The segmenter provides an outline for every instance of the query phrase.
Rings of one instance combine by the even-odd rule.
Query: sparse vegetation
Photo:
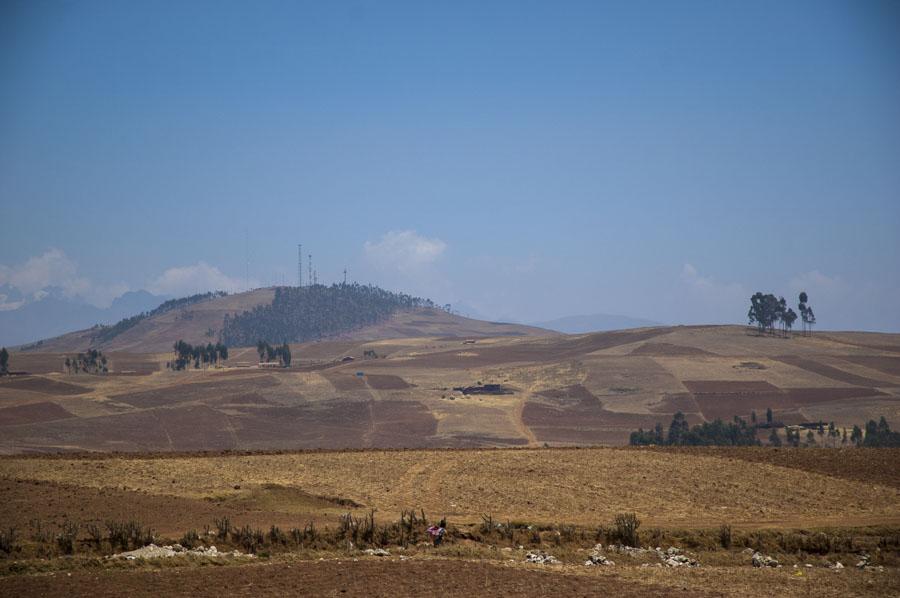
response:
[[[225,291],[218,291],[192,295],[187,297],[167,300],[154,309],[122,320],[111,326],[98,325],[96,331],[92,336],[91,343],[99,343],[108,342],[146,319],[203,301],[225,296]]]

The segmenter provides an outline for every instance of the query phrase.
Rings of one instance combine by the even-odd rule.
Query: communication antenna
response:
[[[245,228],[245,280],[246,290],[249,291],[250,290],[249,279],[249,235],[248,230],[249,229]]]
[[[297,275],[297,286],[302,288],[302,244],[298,244],[298,252]]]
[[[308,253],[308,285],[311,286],[313,285],[313,278],[312,259],[312,255]]]

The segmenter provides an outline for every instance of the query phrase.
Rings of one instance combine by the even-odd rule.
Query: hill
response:
[[[21,305],[15,309],[0,310],[0,346],[13,346],[32,342],[98,324],[110,325],[122,319],[155,307],[168,298],[143,291],[128,292],[115,299],[108,308],[99,308],[74,298],[68,297],[59,289],[49,288],[40,300],[21,301]],[[11,294],[11,289],[0,287],[0,297]]]
[[[582,315],[568,316],[543,322],[537,322],[533,324],[538,327],[569,334],[580,334],[594,332],[661,326],[660,322],[626,316],[606,314]]]
[[[621,445],[628,442],[630,432],[660,423],[667,428],[676,411],[685,413],[689,424],[764,415],[770,407],[777,422],[794,425],[834,421],[839,430],[885,416],[893,429],[900,428],[900,334],[830,333],[788,339],[757,335],[740,326],[663,327],[582,335],[514,336],[519,328],[464,320],[441,311],[405,311],[368,330],[371,339],[345,338],[292,344],[293,368],[258,370],[255,348],[233,348],[226,367],[174,372],[164,371],[169,351],[155,355],[109,351],[111,375],[63,375],[61,353],[13,352],[10,367],[33,374],[0,380],[0,452],[67,450],[185,451],[190,450],[401,447]],[[396,337],[425,329],[436,319],[435,333],[455,324],[468,334],[461,336]],[[476,334],[500,328],[511,335],[487,337]],[[816,436],[816,444],[840,443],[840,439]]]
[[[167,353],[176,340],[182,339],[192,344],[204,344],[222,339],[231,346],[250,346],[262,339],[272,342],[293,342],[331,338],[366,340],[396,337],[457,336],[516,336],[552,334],[545,330],[529,326],[484,322],[449,314],[422,300],[369,287],[354,285],[317,286],[313,288],[272,287],[233,295],[207,294],[167,301],[154,309],[122,320],[111,326],[94,327],[43,340],[21,348],[22,350],[56,353],[82,351],[89,348],[134,353]]]

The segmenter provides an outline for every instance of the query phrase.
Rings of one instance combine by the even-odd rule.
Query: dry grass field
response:
[[[282,453],[37,456],[0,458],[0,525],[19,530],[19,547],[0,561],[0,593],[7,595],[233,594],[242,595],[431,595],[439,585],[445,594],[669,596],[815,595],[891,595],[900,590],[900,451],[892,449],[537,449],[360,451]],[[175,558],[158,561],[107,560],[113,546],[90,543],[88,526],[132,519],[151,528],[159,542],[175,542],[190,530],[199,530],[202,544],[236,545],[216,535],[214,523],[225,516],[234,528],[251,526],[267,538],[256,549],[257,558]],[[406,508],[422,512],[433,521],[445,516],[450,532],[446,545],[436,549],[420,541],[403,546],[387,542],[390,557],[367,557],[365,540],[323,540],[339,533],[341,516],[348,512],[362,519],[372,511],[377,525],[391,526]],[[652,556],[633,557],[609,551],[614,567],[584,567],[583,562],[595,542],[608,543],[615,515],[635,511],[642,545],[679,546],[703,564],[698,569],[658,569]],[[308,545],[270,539],[266,529],[303,529],[313,523],[322,539]],[[75,556],[63,558],[52,542],[55,533],[74,523],[80,531]],[[751,567],[748,546],[776,556],[784,567],[762,570]],[[523,562],[527,549],[554,553],[561,565],[533,565]],[[719,545],[718,528],[731,525],[734,544],[728,549]],[[874,568],[859,570],[853,567],[861,552],[872,554]],[[838,560],[848,566],[840,572],[827,567]],[[39,543],[40,530],[49,535],[51,546]],[[485,530],[483,515],[499,523]]]

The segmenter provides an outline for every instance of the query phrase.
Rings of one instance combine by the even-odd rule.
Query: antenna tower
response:
[[[297,275],[297,286],[302,287],[303,280],[302,279],[302,244],[298,244],[298,252]]]
[[[343,273],[343,284],[346,285],[347,283],[347,270],[348,269],[344,268]]]
[[[313,275],[312,262],[312,258],[311,254],[308,254],[308,285],[311,286],[313,285]]]

